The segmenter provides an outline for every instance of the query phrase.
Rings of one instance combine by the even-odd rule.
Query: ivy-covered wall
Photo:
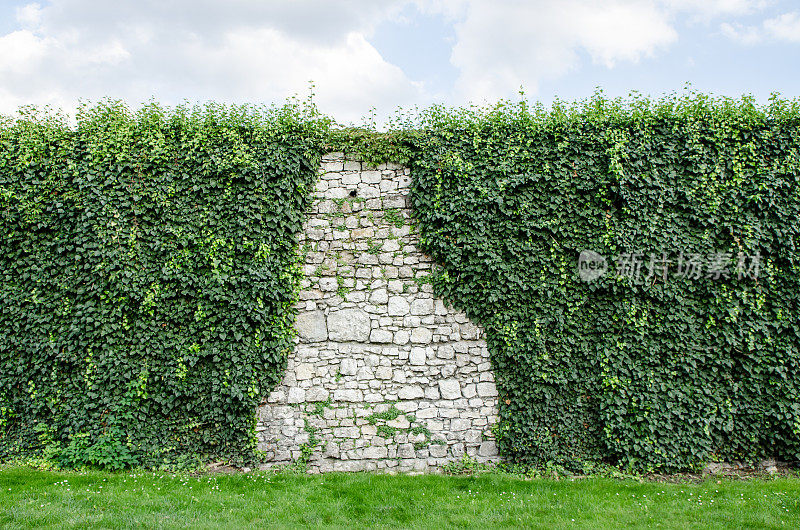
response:
[[[166,111],[152,104],[133,115],[119,105],[107,104],[82,111],[74,128],[55,118],[26,116],[0,126],[0,458],[45,451],[47,456],[66,465],[96,464],[108,467],[182,465],[222,458],[236,462],[253,458],[255,407],[281,377],[293,339],[293,307],[300,278],[296,243],[321,154],[324,124],[298,105],[268,110],[209,107]]]
[[[483,327],[499,396],[499,420],[494,431],[500,453],[508,462],[589,471],[600,462],[639,471],[691,469],[709,461],[770,457],[800,461],[800,265],[797,254],[800,208],[800,102],[774,98],[766,105],[693,95],[611,102],[599,96],[578,104],[548,108],[503,103],[487,109],[428,109],[386,133],[334,129],[309,106],[290,105],[266,111],[216,107],[167,111],[151,104],[134,115],[112,103],[82,111],[74,128],[61,120],[33,115],[0,122],[0,458],[40,453],[63,464],[174,466],[222,458],[236,463],[254,459],[256,408],[281,379],[294,334],[293,317],[300,277],[297,238],[322,152],[343,151],[370,164],[391,161],[409,165],[412,177],[410,202],[420,230],[419,248],[442,267],[431,279],[434,293]]]
[[[408,140],[412,148],[412,203],[421,228],[421,247],[445,268],[433,281],[436,292],[484,326],[500,397],[498,441],[501,452],[509,461],[538,465],[549,464],[585,470],[602,461],[636,470],[684,470],[711,460],[774,457],[791,461],[800,459],[800,165],[800,114],[797,103],[774,99],[764,109],[747,100],[722,101],[696,96],[614,103],[599,97],[579,105],[545,111],[514,104],[479,112],[433,109]]]

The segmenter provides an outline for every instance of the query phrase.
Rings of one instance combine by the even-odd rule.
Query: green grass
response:
[[[159,473],[52,472],[20,467],[0,467],[0,528],[55,527],[195,527],[204,528],[329,526],[340,527],[542,527],[608,527],[800,528],[800,478],[743,481],[709,480],[700,484],[672,484],[596,478],[579,480],[523,479],[497,474],[484,474],[472,477],[428,476],[393,476],[369,474],[332,474],[321,476],[259,473],[192,477]]]

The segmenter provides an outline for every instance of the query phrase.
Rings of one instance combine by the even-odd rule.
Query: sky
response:
[[[452,106],[493,103],[501,99],[518,100],[522,90],[527,100],[550,104],[556,99],[569,101],[589,97],[599,88],[609,97],[625,96],[634,91],[655,97],[684,89],[688,82],[695,90],[719,96],[738,97],[747,94],[764,103],[774,91],[788,98],[800,97],[800,0],[170,0],[0,0],[0,114],[13,114],[21,105],[48,105],[72,113],[81,100],[95,102],[103,98],[123,99],[133,108],[152,99],[168,105],[190,102],[279,104],[292,96],[307,97],[313,84],[314,99],[320,110],[343,124],[361,124],[373,114],[381,120],[398,109],[441,104]]]

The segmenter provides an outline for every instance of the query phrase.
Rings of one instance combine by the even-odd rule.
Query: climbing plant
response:
[[[25,111],[0,125],[0,458],[40,453],[65,465],[93,464],[107,467],[176,465],[220,457],[238,463],[253,456],[255,407],[281,377],[292,342],[293,309],[299,277],[296,238],[322,151],[334,149],[362,155],[368,163],[407,162],[412,166],[412,199],[422,246],[440,265],[431,280],[437,292],[484,326],[499,391],[500,420],[495,433],[504,457],[514,463],[583,469],[601,460],[637,471],[688,469],[713,459],[800,458],[798,219],[800,215],[800,103],[774,97],[768,105],[693,95],[609,101],[600,95],[575,105],[534,106],[504,103],[485,109],[431,108],[397,125],[396,131],[336,130],[307,103],[267,109],[221,107],[163,109],[154,103],[135,113],[113,102],[81,110],[73,127],[64,118]]]
[[[294,305],[298,280],[297,235],[314,181],[328,125],[306,101],[267,109],[210,105],[201,108],[179,107],[170,111],[152,103],[133,113],[120,103],[108,102],[81,110],[73,126],[62,117],[25,110],[0,125],[0,458],[46,452],[50,457],[66,465],[94,464],[107,467],[177,465],[219,457],[238,463],[253,456],[255,407],[281,377],[292,345]]]
[[[774,98],[764,107],[747,98],[733,101],[689,93],[654,101],[644,98],[610,101],[601,95],[573,105],[557,103],[551,108],[504,103],[487,109],[428,109],[413,128],[401,133],[412,148],[413,204],[423,247],[442,267],[433,278],[435,290],[485,327],[499,391],[500,420],[496,431],[501,452],[508,460],[528,465],[558,465],[577,470],[592,462],[605,461],[638,471],[691,469],[713,459],[752,459],[769,456],[792,460],[800,459],[800,237],[800,102]]]

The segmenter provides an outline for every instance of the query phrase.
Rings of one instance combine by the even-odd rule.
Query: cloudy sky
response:
[[[517,97],[522,86],[529,99],[550,103],[556,98],[571,100],[590,96],[598,86],[611,96],[623,96],[634,90],[654,96],[682,89],[689,82],[696,90],[734,97],[750,93],[763,102],[774,91],[791,98],[800,95],[800,0],[163,0],[0,0],[0,113],[10,114],[23,104],[48,104],[71,111],[80,98],[95,101],[103,97],[121,98],[135,106],[153,97],[166,104],[201,101],[265,103],[280,102],[293,94],[308,95],[310,80],[315,84],[315,99],[322,110],[342,122],[359,123],[374,107],[380,117],[398,108],[437,103],[459,105]]]

